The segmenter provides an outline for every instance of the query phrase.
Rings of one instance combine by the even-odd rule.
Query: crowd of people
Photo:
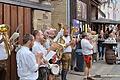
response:
[[[85,80],[89,79],[94,80],[90,75],[90,71],[92,67],[92,62],[96,62],[99,60],[104,60],[105,48],[104,44],[102,43],[107,39],[114,39],[117,43],[118,41],[117,53],[120,53],[120,30],[118,29],[110,29],[112,30],[107,29],[105,32],[102,30],[98,33],[98,35],[96,31],[92,31],[91,28],[88,28],[87,34],[86,32],[82,32],[78,35],[74,35],[74,34],[71,35],[68,29],[68,26],[65,25],[65,26],[61,23],[59,23],[60,30],[56,31],[58,30],[51,28],[48,27],[44,32],[40,30],[35,30],[30,34],[25,34],[23,37],[23,43],[20,48],[18,48],[16,56],[17,66],[17,70],[18,76],[20,80],[56,80],[56,75],[61,75],[61,80],[67,80],[67,75],[69,70],[81,71],[83,72],[84,70],[85,75],[84,80]],[[7,59],[8,56],[5,54],[4,56],[0,56],[1,60]],[[0,39],[1,46],[0,49],[3,49],[1,45],[3,44],[3,39],[1,38]],[[3,51],[1,53],[0,51],[0,55],[2,55]],[[4,49],[4,53],[6,53],[5,51]]]

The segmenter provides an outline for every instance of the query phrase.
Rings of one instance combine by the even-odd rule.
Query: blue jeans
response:
[[[105,51],[105,49],[103,45],[99,46],[98,46],[99,58],[102,57],[103,58]]]

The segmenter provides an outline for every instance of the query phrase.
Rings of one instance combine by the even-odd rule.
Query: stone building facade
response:
[[[57,23],[63,22],[61,23],[66,24],[66,21],[67,17],[66,19],[67,13],[66,15],[67,11],[67,7],[66,9],[67,4],[67,0],[54,0],[56,1],[51,1],[52,6],[54,9],[51,14],[51,21],[52,27],[58,28],[57,25],[58,27]]]

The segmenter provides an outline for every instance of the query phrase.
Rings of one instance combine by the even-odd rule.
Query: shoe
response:
[[[96,61],[97,60],[93,60],[94,64]]]
[[[103,60],[103,58],[100,59]]]
[[[83,80],[89,80],[87,78],[83,78]]]
[[[71,66],[70,70],[73,70],[73,66]]]
[[[97,59],[100,60],[101,60],[101,58]]]
[[[95,80],[95,79],[91,77],[87,77],[87,80]]]

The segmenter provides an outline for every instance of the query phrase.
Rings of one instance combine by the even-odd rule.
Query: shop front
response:
[[[89,25],[88,21],[88,17],[87,12],[88,12],[87,7],[88,7],[87,2],[87,0],[81,1],[83,0],[76,0],[74,3],[76,6],[70,9],[76,9],[73,11],[76,13],[71,12],[71,14],[74,14],[70,17],[72,17],[71,20],[72,20],[71,25],[75,27],[79,28],[79,33],[84,31],[87,32],[87,28]],[[71,10],[71,11],[72,11],[73,10]]]

